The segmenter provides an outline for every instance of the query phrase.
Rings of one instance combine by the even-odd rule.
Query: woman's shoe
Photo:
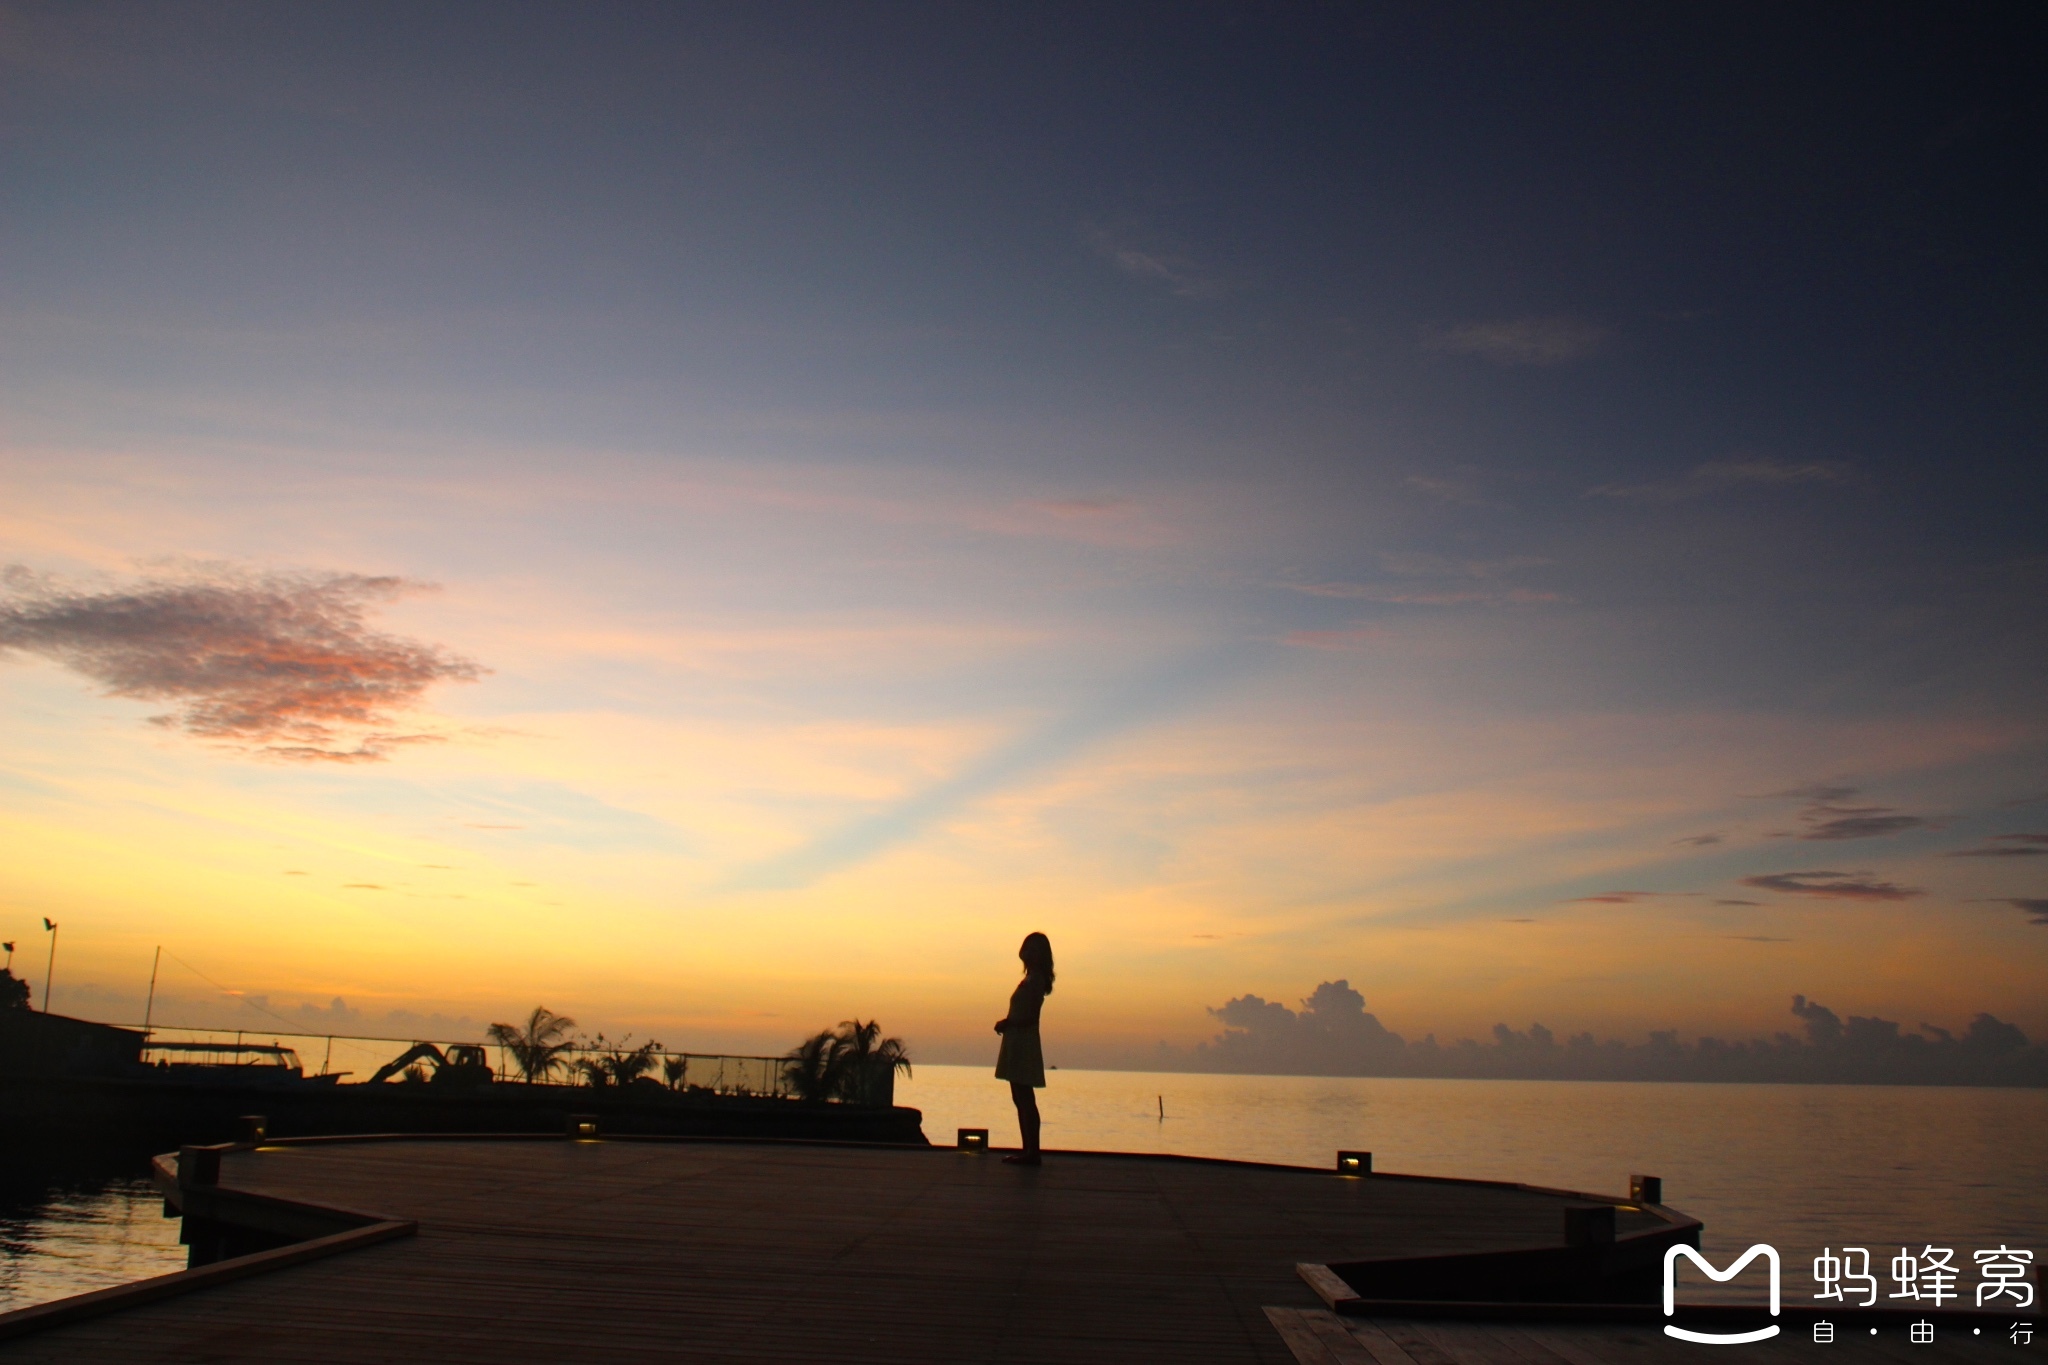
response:
[[[1002,1161],[1006,1164],[1011,1164],[1029,1166],[1038,1166],[1042,1164],[1040,1154],[1033,1152],[1017,1152],[1003,1156]]]

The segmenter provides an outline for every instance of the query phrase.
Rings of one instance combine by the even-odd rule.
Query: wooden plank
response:
[[[1335,1309],[1342,1303],[1359,1300],[1359,1296],[1349,1284],[1322,1263],[1297,1263],[1295,1267],[1296,1273],[1323,1301],[1328,1308]]]
[[[1571,1365],[1566,1360],[1542,1342],[1523,1331],[1518,1323],[1488,1322],[1481,1324],[1472,1324],[1476,1338],[1490,1342],[1505,1360],[1511,1360],[1524,1365]]]
[[[1305,1320],[1308,1314],[1317,1311],[1283,1307],[1267,1306],[1263,1311],[1290,1351],[1298,1365],[1336,1365],[1335,1359],[1326,1344]]]
[[[1453,1321],[1413,1321],[1410,1327],[1417,1337],[1434,1345],[1447,1357],[1464,1365],[1526,1365],[1512,1349],[1506,1347],[1479,1323],[1466,1320]]]
[[[1421,1365],[1374,1320],[1362,1318],[1346,1318],[1346,1325],[1353,1334],[1372,1351],[1382,1365]]]
[[[1268,1306],[1264,1312],[1301,1365],[1405,1365],[1405,1357],[1400,1361],[1384,1360],[1349,1331],[1343,1321],[1327,1310],[1277,1308]]]
[[[1367,1344],[1350,1331],[1342,1319],[1327,1310],[1305,1310],[1309,1326],[1326,1345],[1332,1365],[1390,1365],[1379,1360]]]
[[[1615,1365],[1622,1357],[1611,1354],[1606,1349],[1617,1334],[1590,1331],[1552,1324],[1522,1324],[1523,1334],[1545,1346],[1571,1365]]]
[[[1378,1321],[1386,1334],[1393,1340],[1419,1365],[1463,1365],[1459,1358],[1449,1353],[1432,1338],[1419,1331],[1420,1325],[1412,1320],[1386,1319]]]

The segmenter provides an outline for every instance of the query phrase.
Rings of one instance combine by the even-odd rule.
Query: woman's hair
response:
[[[1055,977],[1054,960],[1049,939],[1043,932],[1031,932],[1023,941],[1019,953],[1028,974],[1042,978],[1046,993],[1051,994]]]

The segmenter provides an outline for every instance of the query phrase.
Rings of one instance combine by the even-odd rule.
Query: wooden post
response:
[[[220,1169],[220,1151],[216,1146],[180,1146],[178,1165],[178,1181],[181,1186],[194,1187],[218,1186]]]
[[[1573,1247],[1612,1245],[1616,1238],[1616,1206],[1604,1204],[1569,1204],[1564,1207],[1564,1228],[1566,1245]]]

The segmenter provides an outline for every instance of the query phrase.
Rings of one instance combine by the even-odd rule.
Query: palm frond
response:
[[[547,1081],[563,1065],[562,1054],[570,1050],[572,1044],[570,1031],[576,1026],[573,1019],[536,1005],[524,1024],[493,1023],[486,1035],[510,1053],[524,1080],[530,1083]]]

